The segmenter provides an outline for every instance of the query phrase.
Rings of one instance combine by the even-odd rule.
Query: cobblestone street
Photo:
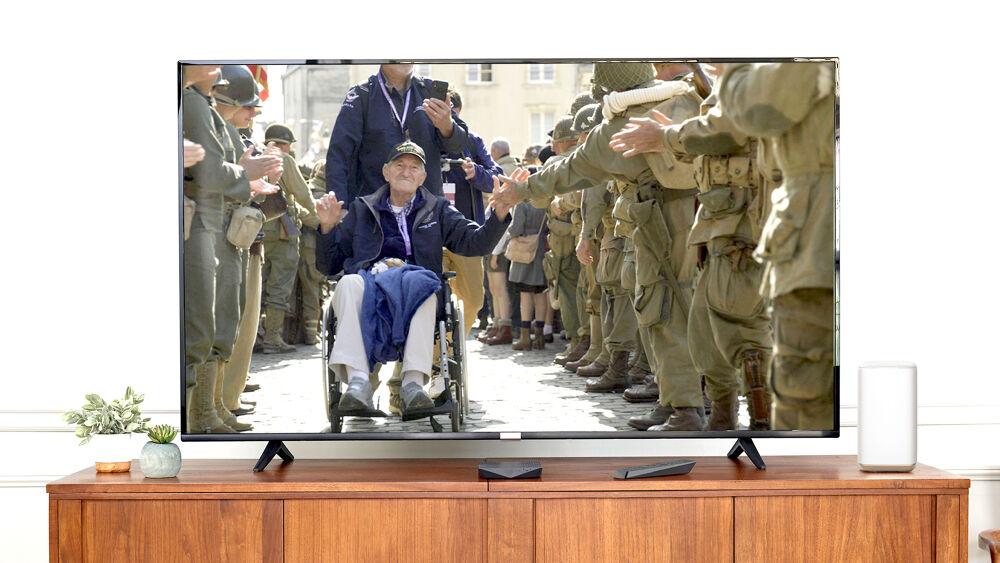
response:
[[[515,352],[508,346],[486,346],[473,339],[467,340],[469,373],[470,411],[465,422],[465,431],[505,432],[522,431],[589,431],[634,430],[627,426],[628,417],[647,412],[653,404],[629,404],[617,394],[585,393],[585,379],[568,372],[552,362],[555,355],[565,347],[565,342],[558,338],[543,351]],[[280,355],[253,355],[250,381],[261,385],[261,390],[242,396],[246,400],[257,401],[256,412],[239,418],[254,425],[254,433],[306,433],[329,432],[329,425],[324,406],[320,347],[300,345],[295,353]],[[383,419],[347,418],[344,427],[344,432],[431,432],[428,419],[403,422],[396,415]],[[376,390],[375,405],[388,413],[388,391],[384,383]],[[436,417],[448,432],[450,426],[448,416]],[[391,374],[392,366],[385,366],[381,373],[384,382]]]

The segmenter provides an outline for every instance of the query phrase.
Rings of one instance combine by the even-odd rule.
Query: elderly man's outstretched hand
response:
[[[320,224],[320,231],[324,234],[329,233],[341,220],[344,214],[343,203],[337,199],[335,193],[327,193],[315,202],[316,211]]]

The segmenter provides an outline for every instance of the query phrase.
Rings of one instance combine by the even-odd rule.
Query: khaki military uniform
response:
[[[192,88],[187,88],[182,94],[182,113],[184,137],[204,147],[205,159],[185,171],[184,193],[196,203],[189,236],[184,242],[184,264],[185,358],[188,390],[188,433],[204,432],[207,427],[222,423],[214,415],[214,394],[218,373],[218,364],[229,359],[234,345],[241,311],[240,301],[243,266],[241,252],[226,240],[225,230],[228,226],[228,213],[233,207],[250,200],[250,185],[243,168],[236,164],[243,151],[237,151],[232,129],[212,107],[210,99]],[[193,420],[206,424],[206,428],[192,428]]]
[[[611,136],[627,125],[629,117],[646,115],[651,109],[657,108],[673,119],[680,120],[697,115],[701,100],[691,87],[685,93],[660,103],[648,103],[632,106],[593,129],[584,143],[565,159],[529,178],[526,183],[517,186],[517,194],[526,198],[538,198],[554,193],[564,193],[585,185],[614,179],[617,196],[612,214],[617,221],[611,236],[602,241],[602,262],[598,274],[598,281],[607,280],[610,264],[624,262],[625,236],[631,233],[634,241],[636,270],[635,277],[634,311],[640,330],[647,331],[654,368],[661,391],[661,400],[675,408],[703,406],[700,378],[693,365],[687,345],[687,319],[695,260],[687,258],[686,237],[693,221],[693,174],[689,166],[679,162],[649,162],[644,158],[624,159],[608,147]],[[625,272],[622,285],[630,283]]]
[[[722,411],[736,410],[736,398],[744,386],[750,391],[751,429],[769,429],[771,397],[765,375],[773,344],[766,300],[758,293],[764,268],[750,256],[761,233],[764,203],[769,197],[774,173],[759,155],[758,147],[765,146],[738,130],[719,108],[714,94],[703,104],[703,115],[665,129],[664,143],[678,159],[701,154],[694,159],[695,177],[698,184],[700,207],[687,243],[703,256],[693,299],[688,331],[691,354],[696,368],[704,375],[707,395],[713,402],[713,418],[726,427],[712,428],[719,430],[735,429],[736,417]]]
[[[581,321],[577,300],[577,288],[580,283],[581,273],[581,265],[575,254],[576,239],[581,228],[573,223],[573,215],[581,208],[582,192],[578,190],[539,202],[535,202],[546,206],[548,250],[543,258],[543,266],[550,291],[550,298],[558,303],[564,328],[571,341],[571,348],[579,341]],[[550,158],[546,165],[551,165],[562,159],[565,155],[557,155]]]
[[[834,143],[835,69],[833,63],[799,63],[735,64],[726,69],[719,92],[720,104],[733,123],[747,134],[764,138],[771,144],[784,181],[772,194],[771,207],[755,255],[765,261],[762,288],[763,296],[771,299],[774,337],[771,383],[774,394],[773,428],[780,429],[832,430],[834,422],[834,272],[835,208]]]

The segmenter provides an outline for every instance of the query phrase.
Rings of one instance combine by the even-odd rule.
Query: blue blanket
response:
[[[402,358],[410,322],[418,307],[431,295],[436,293],[441,287],[441,281],[434,272],[419,266],[408,264],[374,275],[365,269],[358,272],[364,280],[365,286],[362,308],[361,327],[370,370],[378,363],[397,361]],[[426,329],[433,330],[433,326]]]

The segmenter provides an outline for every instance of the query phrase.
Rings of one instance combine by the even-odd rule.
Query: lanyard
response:
[[[406,134],[405,123],[408,117],[408,113],[411,97],[412,88],[408,88],[405,98],[402,116],[398,113],[392,100],[387,90],[384,80],[380,71],[377,76],[380,87],[383,94],[400,127],[401,131],[405,138]]]

